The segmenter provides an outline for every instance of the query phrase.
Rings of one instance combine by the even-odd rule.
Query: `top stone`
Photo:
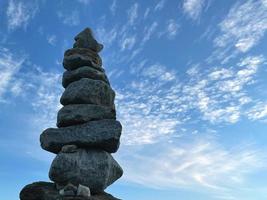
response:
[[[73,48],[86,48],[90,49],[95,52],[97,53],[101,51],[103,49],[103,45],[98,43],[95,39],[92,32],[90,28],[86,28],[81,32],[74,38],[76,42],[74,43]]]

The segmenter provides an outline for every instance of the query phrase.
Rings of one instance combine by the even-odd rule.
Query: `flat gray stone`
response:
[[[115,120],[109,119],[104,119],[106,120],[93,121],[82,124],[83,125],[72,126],[61,128],[50,128],[45,130],[40,136],[41,147],[46,150],[51,152],[56,153],[60,152],[63,146],[68,145],[76,145],[77,147],[90,148],[97,148],[102,149],[108,152],[113,153],[117,151],[119,147],[121,132],[122,128],[120,122]],[[75,152],[70,152],[76,154],[77,150],[73,151]]]
[[[114,103],[115,93],[109,85],[102,81],[98,80],[94,80],[86,78],[83,78],[79,80],[72,83],[67,87],[62,96],[60,100],[60,101],[62,105],[75,104],[93,104],[113,107]]]
[[[81,184],[85,186],[89,187],[92,193],[96,193],[104,191],[111,184],[122,176],[123,170],[110,154],[106,152],[101,150],[87,149],[80,149],[74,153],[64,153],[60,152],[53,161],[49,172],[49,176],[51,180],[59,184],[65,184],[69,182],[75,185]]]
[[[102,65],[102,61],[99,55],[95,52],[89,49],[85,48],[73,48],[66,51],[65,52],[63,61],[63,65],[65,69],[69,70],[73,70],[83,66],[90,66],[101,71],[103,71]]]
[[[72,105],[67,105],[61,108],[58,113],[57,118],[57,125],[58,127],[62,127],[80,124],[85,123],[91,121],[105,119],[116,119],[116,114],[115,109],[114,109],[110,107],[97,105],[89,104],[74,104]]]
[[[77,69],[70,71],[65,71],[63,75],[62,82],[63,87],[66,88],[69,84],[73,82],[81,79],[82,78],[88,78],[96,80],[101,80],[110,85],[107,77],[104,72],[102,72],[91,67],[87,66],[84,66]]]

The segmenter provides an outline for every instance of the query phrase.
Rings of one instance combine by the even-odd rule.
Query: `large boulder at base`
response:
[[[111,184],[122,176],[123,170],[110,154],[104,151],[95,149],[79,149],[73,153],[65,153],[61,152],[57,155],[53,161],[49,172],[49,176],[51,180],[61,185],[65,185],[70,182],[75,185],[81,184],[85,186],[89,187],[92,193],[98,193],[103,191]]]
[[[54,183],[48,182],[35,182],[24,187],[20,193],[20,200],[120,200],[107,193],[103,192],[94,195],[89,197],[83,197],[79,196],[71,197],[65,197],[60,195],[58,190],[56,188]]]
[[[119,121],[114,120],[110,119],[104,119],[106,120],[93,121],[80,125],[72,126],[61,128],[51,128],[47,129],[42,133],[40,137],[41,147],[46,150],[51,152],[56,153],[60,152],[62,147],[66,145],[75,145],[78,147],[93,148],[97,148],[102,149],[108,152],[113,153],[117,151],[119,147],[119,143],[122,127]]]
[[[102,61],[99,55],[95,52],[89,49],[85,48],[73,48],[66,51],[65,52],[63,61],[63,65],[65,69],[69,70],[73,70],[83,66],[90,66],[99,70],[102,70]]]
[[[72,83],[67,87],[62,96],[60,100],[60,101],[62,105],[75,104],[93,104],[107,106],[113,107],[114,103],[115,93],[109,85],[102,81],[98,80],[94,80],[86,78],[83,78],[79,80]]]
[[[84,66],[77,69],[70,71],[65,71],[63,75],[62,82],[63,87],[66,88],[69,84],[73,82],[81,79],[82,78],[88,78],[96,80],[101,80],[108,84],[109,86],[109,82],[107,77],[104,72],[102,72],[91,67],[87,66]]]
[[[105,119],[116,119],[116,114],[115,109],[114,109],[110,107],[97,105],[89,104],[74,104],[72,105],[67,105],[61,108],[58,113],[57,118],[57,125],[58,127],[62,127],[80,124],[85,123],[91,121]]]

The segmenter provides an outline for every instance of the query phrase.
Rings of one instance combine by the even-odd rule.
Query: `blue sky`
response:
[[[261,0],[161,0],[157,1],[81,0],[50,1],[46,0],[0,0],[0,159],[0,188],[1,199],[17,200],[19,192],[24,185],[40,180],[48,180],[48,171],[54,155],[42,150],[39,145],[39,135],[44,129],[55,126],[57,112],[60,108],[59,99],[63,91],[61,84],[61,76],[63,72],[62,61],[64,51],[72,47],[73,37],[87,26],[92,28],[98,41],[104,44],[104,49],[101,54],[107,74],[116,93],[117,115],[123,126],[120,150],[114,156],[124,169],[124,176],[107,190],[116,196],[128,200],[171,200],[175,199],[192,200],[267,200],[267,145],[267,79],[266,58],[267,37],[265,33],[267,29],[267,0]]]

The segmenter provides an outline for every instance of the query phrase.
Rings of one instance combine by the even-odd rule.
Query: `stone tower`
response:
[[[63,75],[62,84],[65,89],[60,101],[63,106],[58,112],[57,121],[58,128],[50,128],[45,130],[40,137],[41,146],[43,149],[56,154],[56,156],[52,163],[49,173],[49,178],[54,182],[39,182],[33,183],[24,187],[20,194],[20,200],[101,200],[114,200],[117,199],[104,192],[107,187],[122,176],[123,170],[110,154],[116,152],[119,147],[121,132],[122,128],[120,122],[116,120],[116,113],[114,103],[115,93],[112,89],[108,79],[102,66],[102,62],[98,53],[103,49],[103,45],[99,44],[94,38],[91,30],[87,28],[74,38],[75,42],[72,48],[66,51],[64,55],[63,65],[66,70]]]

